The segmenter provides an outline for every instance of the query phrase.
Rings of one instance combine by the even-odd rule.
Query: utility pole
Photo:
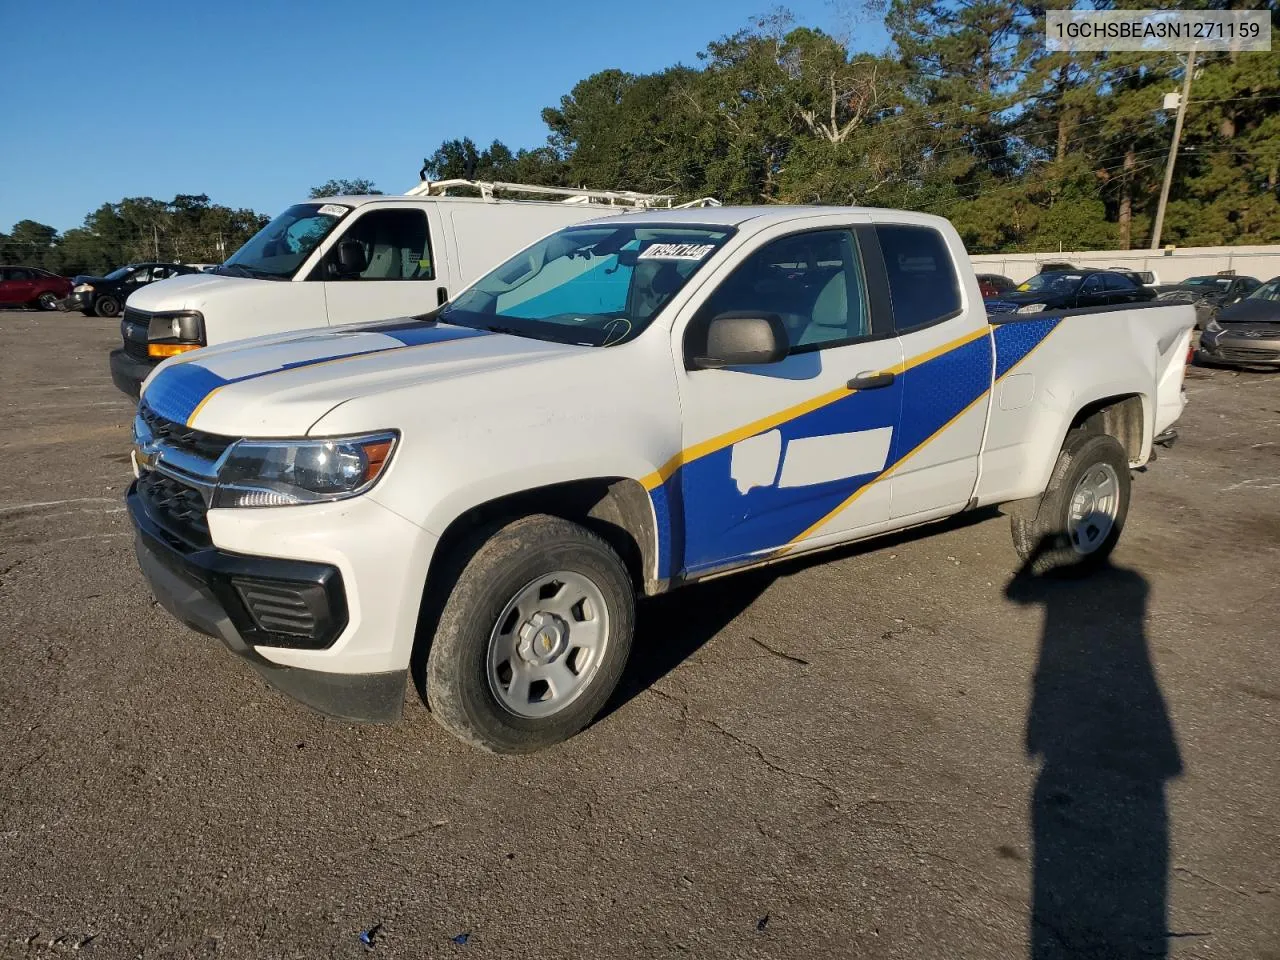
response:
[[[1150,250],[1159,250],[1164,218],[1175,166],[1185,114],[1189,99],[1194,70],[1195,50],[1188,51],[1182,90],[1178,105],[1170,151],[1167,162],[1153,230]]]
[[[160,258],[158,236],[158,225],[153,223],[153,238],[155,254],[155,260],[159,261]],[[1179,116],[1179,127],[1180,125],[1180,115]]]

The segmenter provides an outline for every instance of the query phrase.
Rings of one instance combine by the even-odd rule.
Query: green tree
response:
[[[381,195],[382,191],[377,188],[373,181],[361,178],[353,179],[340,179],[331,179],[320,185],[311,187],[309,195],[312,199],[333,196],[344,196]]]

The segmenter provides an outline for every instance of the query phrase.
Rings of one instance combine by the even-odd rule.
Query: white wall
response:
[[[1238,275],[1252,276],[1263,281],[1280,275],[1280,245],[1192,248],[1177,248],[1170,252],[1145,250],[1109,251],[1074,251],[1051,253],[978,255],[971,258],[977,272],[1001,274],[1019,283],[1037,273],[1039,264],[1048,261],[1065,261],[1082,268],[1120,267],[1136,271],[1153,271],[1159,283],[1174,283],[1195,275],[1213,274],[1223,270],[1234,269]]]

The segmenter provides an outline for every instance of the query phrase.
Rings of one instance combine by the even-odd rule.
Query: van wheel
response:
[[[529,753],[570,738],[595,718],[617,686],[628,658],[634,626],[634,593],[628,573],[616,552],[603,539],[576,523],[546,515],[534,515],[505,524],[461,551],[457,561],[463,564],[440,614],[426,665],[425,689],[428,706],[438,722],[458,738],[497,753]]]
[[[1011,516],[1011,530],[1015,548],[1033,573],[1083,573],[1102,565],[1115,547],[1123,528],[1130,500],[1131,478],[1127,454],[1123,446],[1112,436],[1072,430],[1059,455],[1037,512],[1033,520]]]

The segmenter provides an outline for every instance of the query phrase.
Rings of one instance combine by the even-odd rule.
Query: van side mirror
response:
[[[368,261],[362,244],[358,240],[352,239],[341,240],[338,246],[338,271],[341,276],[354,276],[363,273],[368,267]]]
[[[790,345],[786,329],[779,315],[745,311],[735,311],[720,314],[711,319],[706,328],[705,347],[685,359],[689,369],[711,369],[731,366],[768,364],[782,361],[788,354]]]

